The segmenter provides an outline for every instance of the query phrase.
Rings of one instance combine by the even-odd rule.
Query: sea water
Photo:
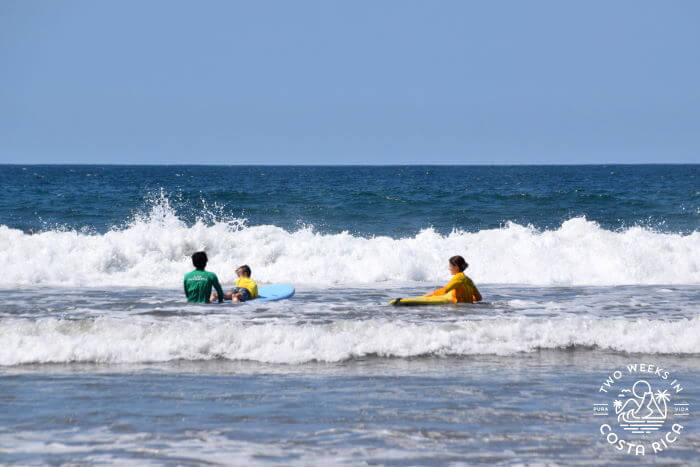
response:
[[[489,167],[232,167],[0,166],[0,262],[4,265],[0,287],[0,457],[1,463],[276,464],[358,464],[411,465],[499,463],[694,463],[700,454],[697,413],[700,390],[700,165],[656,166]],[[661,452],[638,454],[616,449],[602,433],[593,406],[602,400],[601,384],[616,370],[637,362],[669,370],[684,388],[672,401],[688,405],[690,413],[668,418],[668,428],[682,421],[683,432]],[[293,299],[271,303],[188,305],[183,301],[182,275],[192,269],[189,255],[202,248],[209,254],[209,266],[229,288],[237,265],[249,264],[258,283],[291,282],[298,290]],[[482,290],[483,304],[394,309],[388,300],[425,293],[448,282],[447,258],[461,253],[470,264],[466,272]]]

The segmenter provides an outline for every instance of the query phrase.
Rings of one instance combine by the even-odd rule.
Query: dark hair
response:
[[[461,272],[468,268],[468,264],[461,255],[457,255],[450,258],[449,257],[449,262],[450,264],[459,268]]]
[[[252,276],[251,275],[251,268],[247,265],[242,265],[236,269],[236,273],[240,275],[244,275],[248,277]]]
[[[208,261],[208,257],[204,251],[200,251],[195,253],[191,256],[193,264],[197,269],[204,269]]]

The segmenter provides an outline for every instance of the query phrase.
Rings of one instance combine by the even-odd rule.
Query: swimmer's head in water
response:
[[[251,270],[249,266],[247,265],[243,265],[236,269],[236,273],[238,276],[249,277],[251,276]]]
[[[195,253],[191,256],[193,264],[197,269],[203,269],[205,268],[208,261],[208,257],[204,251],[200,251]]]
[[[468,264],[464,259],[462,256],[457,255],[452,257],[449,260],[449,264],[458,268],[460,272],[462,272],[466,269],[468,268]]]

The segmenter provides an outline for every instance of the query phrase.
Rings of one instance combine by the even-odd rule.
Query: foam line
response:
[[[83,362],[108,363],[161,362],[176,360],[208,360],[223,359],[295,364],[313,361],[336,362],[371,356],[383,358],[400,357],[490,354],[508,355],[540,349],[599,348],[625,352],[656,354],[700,354],[700,317],[679,321],[599,319],[577,317],[557,319],[510,318],[419,324],[383,320],[343,321],[321,325],[305,324],[271,324],[254,325],[243,322],[216,322],[187,319],[155,322],[106,317],[78,320],[44,318],[36,320],[6,319],[0,322],[0,365]]]

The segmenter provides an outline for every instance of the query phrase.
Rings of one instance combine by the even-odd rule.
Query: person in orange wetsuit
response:
[[[453,277],[446,286],[433,292],[427,294],[424,296],[432,296],[443,295],[451,293],[452,303],[471,303],[481,301],[482,297],[472,280],[462,272],[469,266],[462,256],[457,255],[449,258],[449,269]]]

